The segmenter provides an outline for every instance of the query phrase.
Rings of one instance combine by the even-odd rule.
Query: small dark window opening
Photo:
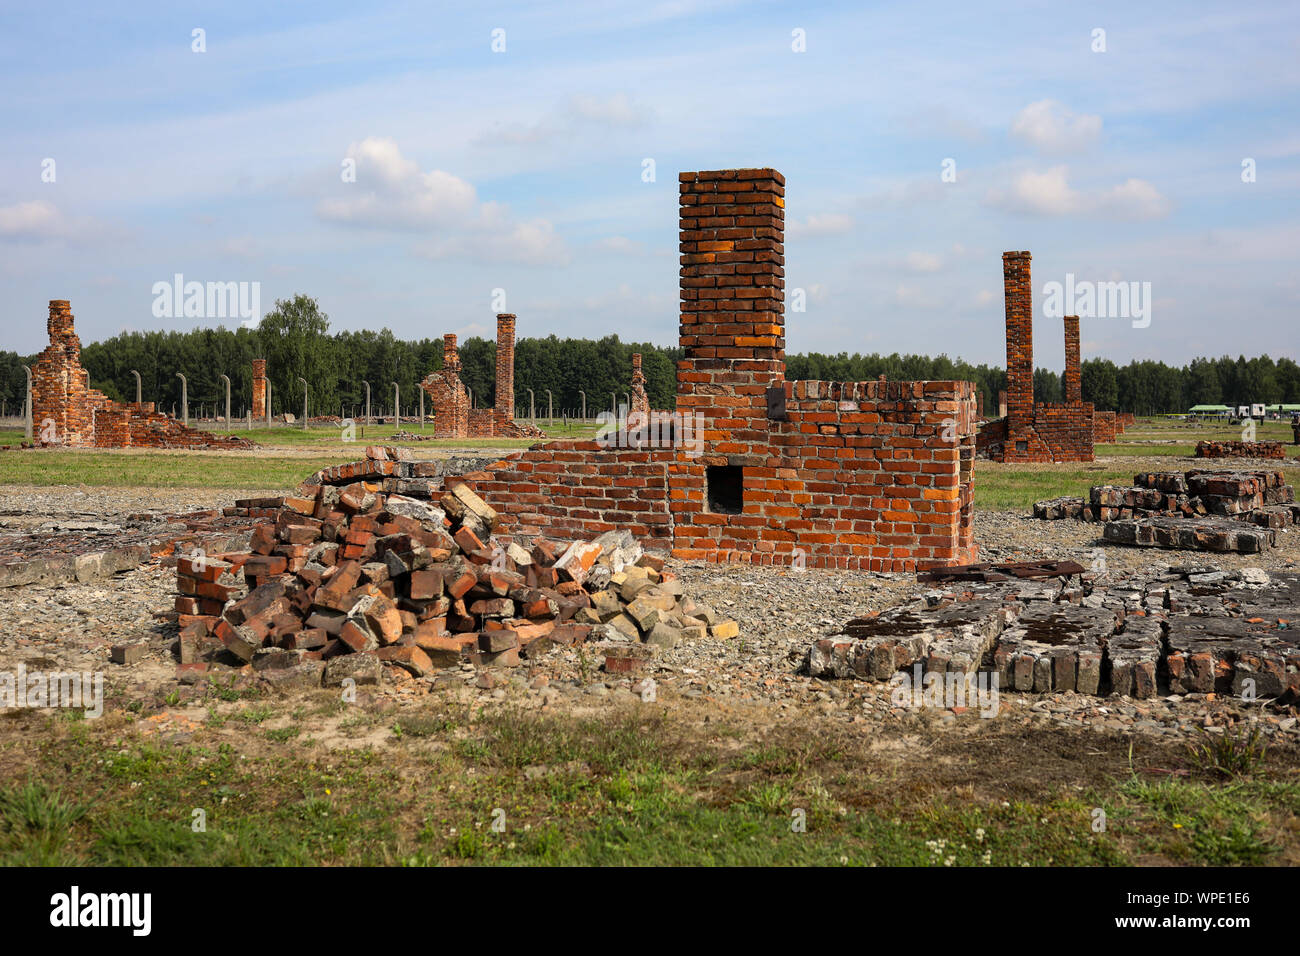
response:
[[[706,487],[708,512],[725,514],[740,514],[743,510],[743,483],[742,468],[738,466],[706,466]]]
[[[1017,453],[1018,452],[1024,453],[1027,452],[1028,446],[1027,441],[1017,441],[1015,444]]]

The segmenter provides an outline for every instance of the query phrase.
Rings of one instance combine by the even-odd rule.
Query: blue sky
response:
[[[806,312],[787,314],[788,350],[946,353],[976,362],[1004,362],[1000,252],[1033,251],[1037,365],[1063,365],[1060,321],[1042,315],[1043,284],[1063,280],[1151,282],[1151,325],[1084,317],[1083,356],[1183,362],[1199,354],[1300,355],[1300,6],[1293,4],[796,4],[727,2],[466,4],[232,3],[6,4],[0,9],[0,286],[4,292],[0,347],[28,354],[44,347],[46,300],[70,298],[83,342],[128,329],[187,328],[215,321],[154,317],[152,285],[181,273],[187,280],[260,282],[262,306],[300,292],[316,297],[337,328],[391,328],[400,337],[490,333],[499,288],[523,335],[619,336],[674,345],[677,331],[677,171],[773,165],[787,176],[786,287],[806,290]],[[355,160],[356,182],[343,182],[343,160]],[[193,30],[203,29],[207,52],[193,52]],[[655,161],[655,182],[643,182],[643,160]],[[491,49],[496,28],[505,31],[505,52]],[[1245,159],[1254,160],[1255,182],[1242,182]],[[941,179],[945,159],[955,163],[955,182]]]

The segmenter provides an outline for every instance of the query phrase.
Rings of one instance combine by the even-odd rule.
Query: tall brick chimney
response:
[[[260,419],[265,418],[266,412],[267,381],[266,371],[267,359],[252,359],[252,407],[251,414],[254,419]]]
[[[784,176],[772,168],[689,172],[679,174],[680,308],[679,342],[686,354],[678,369],[678,407],[681,412],[703,414],[706,452],[718,441],[728,442],[728,456],[734,465],[746,457],[747,447],[767,442],[766,390],[784,384]]]
[[[515,341],[516,315],[503,313],[497,315],[496,381],[494,406],[497,418],[512,421],[515,416],[514,383]]]
[[[1063,384],[1064,400],[1065,404],[1078,404],[1082,403],[1081,390],[1080,344],[1080,321],[1078,316],[1064,316],[1065,349],[1065,368]]]
[[[1019,427],[1032,425],[1034,415],[1032,325],[1033,321],[1031,274],[1030,266],[1031,254],[1027,251],[1009,251],[1003,253],[1007,364],[1008,426],[1013,431]]]

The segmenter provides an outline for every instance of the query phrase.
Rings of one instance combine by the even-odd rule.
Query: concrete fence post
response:
[[[226,429],[228,432],[232,430],[231,405],[231,379],[224,373],[219,376],[225,382],[225,413]]]
[[[189,416],[187,383],[187,379],[183,373],[177,372],[176,376],[180,378],[182,382],[181,410],[185,427],[189,427]]]
[[[32,375],[31,368],[23,365],[26,376],[25,409],[24,416],[25,436],[27,440],[32,440],[34,435],[33,426],[33,398]]]

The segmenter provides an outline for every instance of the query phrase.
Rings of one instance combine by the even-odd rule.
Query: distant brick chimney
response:
[[[1009,428],[1013,431],[1033,424],[1034,416],[1032,313],[1031,254],[1027,251],[1009,251],[1003,253],[1006,334],[1006,359]]]
[[[266,369],[267,359],[252,359],[252,409],[251,414],[254,419],[265,419],[266,411],[267,383]]]
[[[1080,343],[1080,321],[1078,316],[1064,316],[1065,349],[1065,368],[1063,385],[1064,393],[1064,402],[1069,405],[1082,403],[1081,390]]]
[[[499,418],[507,422],[515,418],[514,372],[516,315],[503,313],[497,315],[496,383],[494,408]]]

